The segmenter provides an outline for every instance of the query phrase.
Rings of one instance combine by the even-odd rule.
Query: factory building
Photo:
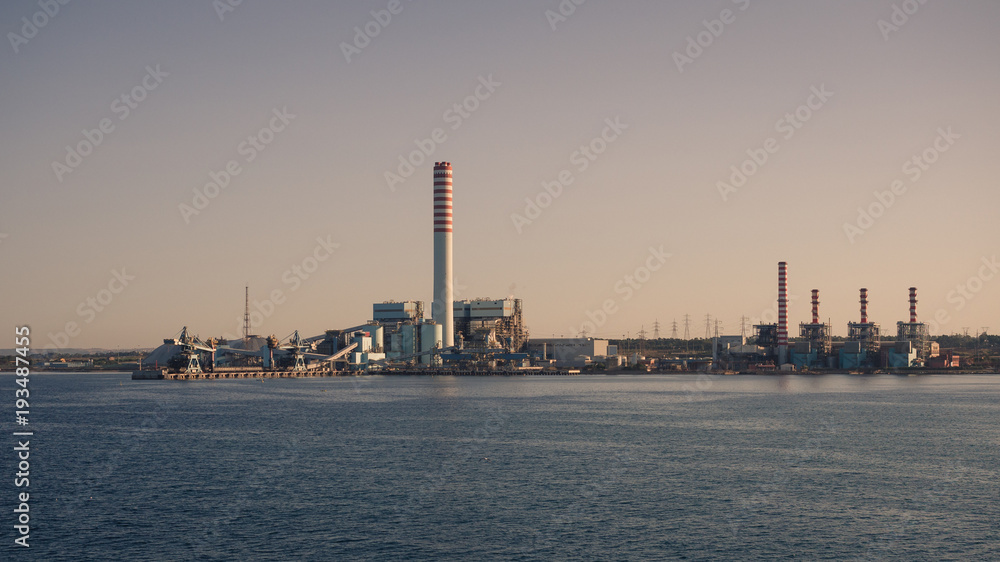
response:
[[[825,367],[829,366],[828,359],[832,350],[832,330],[830,324],[819,322],[819,289],[813,289],[811,302],[812,306],[812,317],[810,323],[800,323],[799,330],[800,335],[799,340],[795,343],[791,353],[791,362],[796,368]]]
[[[373,321],[381,323],[402,322],[411,321],[415,322],[424,318],[424,303],[421,301],[406,301],[402,302],[390,301],[384,301],[386,302],[373,304]]]
[[[595,360],[605,359],[609,354],[608,340],[587,337],[585,338],[549,338],[531,339],[527,346],[528,354],[541,362],[554,361],[557,366],[568,366],[575,367],[584,366]]]
[[[453,314],[455,325],[455,340],[463,349],[495,349],[500,348],[516,353],[523,352],[527,343],[528,333],[523,323],[521,299],[508,298],[499,300],[483,299],[454,301]]]
[[[931,348],[929,340],[929,333],[926,324],[917,321],[917,300],[916,296],[917,288],[909,287],[909,322],[897,322],[897,344],[908,343],[905,348],[901,344],[894,355],[889,357],[889,367],[906,366],[923,366],[931,356]],[[905,363],[899,356],[905,351],[906,355]]]
[[[860,297],[860,322],[848,322],[848,335],[840,354],[839,366],[843,369],[850,369],[877,366],[879,361],[881,343],[880,324],[869,322],[867,309],[868,301],[868,292],[866,288],[859,289]]]
[[[819,289],[812,289],[812,322],[799,324],[799,336],[796,341],[790,343],[787,337],[787,264],[779,261],[778,284],[778,323],[753,325],[756,346],[733,345],[729,342],[716,341],[716,352],[721,364],[733,368],[754,370],[780,368],[787,369],[836,368],[852,370],[863,369],[919,367],[932,364],[929,360],[940,355],[937,343],[930,341],[927,326],[916,319],[916,287],[909,287],[909,322],[898,321],[895,341],[883,342],[880,324],[868,320],[868,289],[860,288],[860,318],[858,322],[849,322],[847,338],[842,342],[832,343],[832,325],[819,321]]]

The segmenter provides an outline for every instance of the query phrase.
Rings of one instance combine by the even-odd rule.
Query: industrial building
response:
[[[521,299],[508,298],[497,300],[486,299],[466,300],[453,303],[453,315],[455,326],[455,337],[460,349],[469,348],[483,349],[502,348],[514,353],[524,352],[528,341],[528,333],[523,321]]]
[[[811,301],[812,309],[811,323],[800,323],[799,330],[799,340],[795,342],[791,357],[791,363],[798,368],[820,368],[829,366],[828,359],[831,355],[832,347],[832,330],[829,323],[820,322],[819,313],[819,289],[813,289]]]
[[[574,368],[600,364],[616,367],[624,362],[607,340],[592,337],[529,339],[520,298],[454,300],[453,236],[454,232],[453,168],[450,162],[436,162],[433,171],[433,292],[428,319],[423,300],[373,302],[371,319],[350,328],[329,330],[317,336],[300,338],[297,331],[283,340],[249,334],[249,295],[247,293],[243,339],[226,341],[221,338],[204,340],[189,334],[186,327],[143,361],[141,368],[170,368],[175,373],[194,375],[205,372],[228,373],[260,371],[304,373],[303,376],[346,371],[389,370],[408,372],[476,372],[515,371],[550,366]],[[718,336],[714,339],[712,367],[745,371],[843,369],[852,371],[957,364],[958,357],[940,357],[937,344],[929,340],[927,326],[916,319],[916,287],[909,288],[909,320],[898,322],[896,337],[884,343],[880,325],[868,319],[868,289],[860,289],[860,321],[849,323],[846,341],[833,342],[831,323],[819,320],[819,289],[812,289],[812,321],[799,324],[798,337],[790,341],[788,330],[788,263],[778,262],[777,323],[755,325],[751,341],[742,336]]]
[[[562,367],[579,367],[589,365],[596,361],[605,361],[609,354],[616,355],[617,349],[613,354],[609,349],[617,346],[609,346],[608,340],[589,337],[582,337],[578,338],[547,338],[531,339],[527,346],[527,350],[530,356],[541,363],[549,363]]]
[[[898,321],[896,337],[890,341],[884,341],[880,324],[870,320],[868,313],[869,297],[867,288],[860,288],[860,317],[858,322],[848,322],[846,340],[833,342],[831,325],[819,319],[819,289],[812,289],[812,322],[799,324],[799,337],[793,341],[788,341],[787,322],[788,317],[787,302],[788,270],[786,262],[778,262],[778,322],[774,324],[758,324],[753,326],[754,338],[750,345],[738,344],[728,336],[715,338],[714,353],[718,367],[746,371],[775,370],[841,369],[851,371],[860,371],[891,368],[908,368],[957,363],[950,359],[938,360],[939,346],[930,340],[927,326],[917,320],[916,300],[917,288],[909,287],[909,322]]]

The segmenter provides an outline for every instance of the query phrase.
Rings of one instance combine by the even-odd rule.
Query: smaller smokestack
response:
[[[917,303],[916,294],[917,289],[914,287],[910,287],[909,290],[910,319],[910,323],[917,323],[917,319],[916,306]]]
[[[867,295],[867,288],[860,288],[860,301],[861,323],[864,324],[868,323],[867,304],[868,304]]]
[[[812,289],[812,324],[819,324],[819,310],[818,289]]]
[[[788,335],[787,328],[787,263],[783,261],[778,263],[778,312],[777,343],[779,347],[783,347],[787,346]]]

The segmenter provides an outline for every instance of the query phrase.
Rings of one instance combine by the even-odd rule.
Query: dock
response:
[[[132,373],[132,380],[204,380],[227,379],[252,379],[275,378],[305,378],[343,376],[350,373],[342,371],[332,371],[328,369],[318,370],[236,370],[223,370],[195,372],[179,372],[175,373],[169,372],[165,369],[159,370],[139,370]]]

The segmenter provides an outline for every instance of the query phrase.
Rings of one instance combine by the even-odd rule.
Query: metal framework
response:
[[[510,353],[519,353],[526,352],[529,334],[523,323],[522,299],[513,299],[512,312],[509,316],[501,316],[474,318],[455,316],[455,323],[456,341],[462,341],[464,346],[474,346],[486,343],[507,349]],[[488,301],[493,299],[477,299]]]
[[[772,348],[778,345],[778,324],[761,324],[759,325],[754,325],[753,327],[756,340],[756,345],[767,348]]]
[[[868,322],[858,323],[850,322],[848,325],[848,341],[859,342],[861,350],[865,351],[870,359],[878,357],[880,345],[880,324]]]

